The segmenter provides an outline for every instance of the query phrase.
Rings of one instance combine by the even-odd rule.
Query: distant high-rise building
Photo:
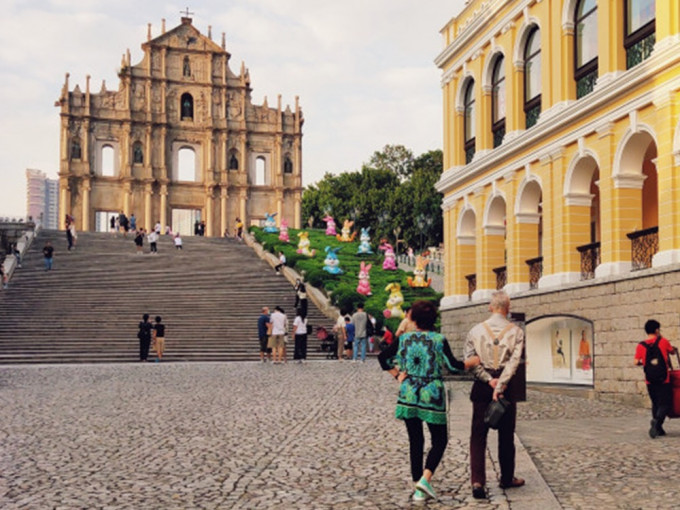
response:
[[[27,216],[32,218],[35,221],[41,221],[43,227],[49,229],[58,229],[58,212],[59,208],[58,199],[58,191],[59,189],[58,180],[54,179],[48,179],[45,173],[39,170],[33,169],[26,169],[27,187]]]

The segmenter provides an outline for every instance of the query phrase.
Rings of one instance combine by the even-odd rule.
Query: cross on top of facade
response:
[[[190,12],[188,7],[186,7],[185,11],[181,11],[179,12],[185,16],[183,17],[189,17],[189,16],[194,14],[194,12]]]

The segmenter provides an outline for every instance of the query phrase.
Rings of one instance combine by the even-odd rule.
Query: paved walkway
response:
[[[364,364],[321,362],[275,366],[250,363],[138,364],[0,367],[0,509],[233,509],[411,509],[407,438],[402,424],[393,418],[396,384],[373,360]],[[529,402],[520,406],[517,476],[526,477],[528,486],[504,492],[493,482],[489,501],[473,500],[469,489],[468,444],[470,405],[466,395],[470,383],[454,381],[450,446],[433,482],[441,498],[426,508],[541,509],[607,509],[678,508],[680,489],[675,483],[680,447],[680,425],[670,422],[667,437],[652,440],[647,437],[648,411],[532,391]],[[489,480],[497,479],[493,454],[488,460]]]

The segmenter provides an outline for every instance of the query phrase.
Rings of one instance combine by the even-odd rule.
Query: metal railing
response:
[[[658,225],[650,228],[626,234],[631,241],[631,270],[634,271],[652,267],[652,259],[659,249]]]
[[[505,266],[492,269],[496,276],[496,290],[502,290],[507,283],[507,267]]]
[[[529,279],[530,289],[534,290],[538,288],[538,282],[542,276],[543,264],[543,256],[538,257],[526,260],[525,262],[529,267]]]
[[[577,247],[577,249],[581,255],[581,280],[593,279],[595,276],[595,269],[600,263],[600,242],[597,242]]]

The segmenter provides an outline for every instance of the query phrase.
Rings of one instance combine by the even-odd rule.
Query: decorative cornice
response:
[[[642,189],[646,176],[642,174],[617,174],[612,176],[614,183],[614,187],[618,189]]]
[[[590,207],[592,204],[593,194],[585,193],[569,193],[564,195],[565,201],[566,206],[585,206]]]

